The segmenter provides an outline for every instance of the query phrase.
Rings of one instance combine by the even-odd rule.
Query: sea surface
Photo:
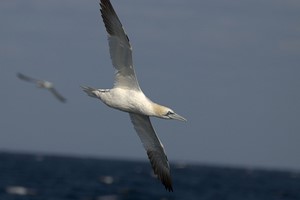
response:
[[[273,171],[249,169],[195,165],[175,163],[171,163],[171,169],[174,187],[174,192],[168,192],[153,174],[148,162],[129,161],[123,160],[101,159],[59,156],[28,154],[18,154],[14,153],[0,152],[0,200],[117,200],[130,199],[137,200],[170,200],[174,199],[181,200],[300,200],[300,173],[284,171]]]

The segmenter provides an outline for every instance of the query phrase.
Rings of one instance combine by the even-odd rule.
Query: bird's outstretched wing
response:
[[[49,87],[49,91],[59,100],[64,103],[65,101],[66,103],[66,98],[64,98],[60,93],[59,94],[55,88],[51,87],[50,89]]]
[[[173,191],[169,165],[167,157],[164,151],[163,145],[162,144],[156,134],[154,129],[148,116],[131,113],[130,112],[130,117],[135,129],[139,136],[147,153],[149,159],[155,174],[156,174],[163,184],[168,191]]]
[[[17,73],[17,77],[21,79],[22,80],[34,83],[37,83],[39,80],[29,77],[21,73]]]
[[[58,100],[64,103],[65,101],[66,103],[66,98],[64,98],[61,94],[60,95],[57,91],[53,86],[53,84],[47,81],[43,80],[35,79],[24,75],[20,73],[17,73],[17,77],[21,79],[22,80],[34,83],[39,87],[42,88],[49,90]]]
[[[132,48],[129,42],[129,40],[117,15],[109,0],[101,0],[100,7],[101,15],[107,31],[108,35],[109,46],[111,59],[113,65],[116,70],[114,87],[128,88],[131,89],[140,90],[140,89],[135,73],[132,60]]]

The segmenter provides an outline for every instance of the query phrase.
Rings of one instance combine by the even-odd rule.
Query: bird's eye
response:
[[[175,114],[171,111],[169,111],[166,113],[166,117],[167,116],[171,114]]]

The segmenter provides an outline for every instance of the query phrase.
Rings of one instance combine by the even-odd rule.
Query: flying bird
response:
[[[55,88],[54,88],[52,83],[48,81],[35,79],[24,75],[20,73],[17,73],[17,77],[22,80],[36,84],[37,87],[47,89],[60,101],[64,103],[65,101],[66,103],[66,98],[64,98],[60,93],[59,94]]]
[[[160,179],[163,184],[168,191],[173,191],[169,163],[163,146],[160,140],[156,134],[149,117],[156,117],[166,119],[174,119],[182,121],[186,121],[186,119],[179,115],[169,108],[155,103],[145,96],[140,87],[136,76],[132,60],[132,47],[120,21],[114,9],[109,0],[101,0],[100,5],[101,15],[108,34],[108,39],[110,55],[115,71],[114,85],[112,89],[97,89],[85,86],[81,86],[86,93],[90,96],[99,99],[108,106],[125,112],[128,112],[132,123],[146,151],[154,172],[156,176]]]

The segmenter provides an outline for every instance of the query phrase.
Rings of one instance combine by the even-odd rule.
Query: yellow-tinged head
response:
[[[161,105],[155,104],[153,106],[154,116],[161,118],[168,119],[173,119],[183,121],[188,121],[183,117],[181,116],[176,113],[171,109],[167,107]]]

